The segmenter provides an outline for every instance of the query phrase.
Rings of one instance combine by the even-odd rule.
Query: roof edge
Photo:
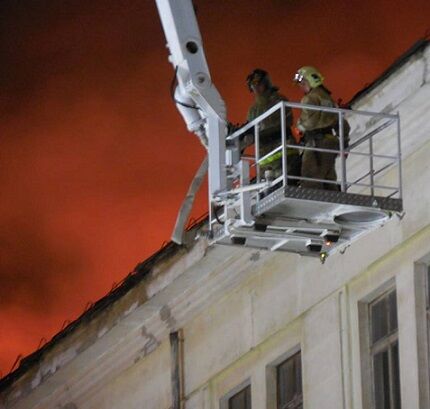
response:
[[[187,246],[177,244],[172,241],[163,243],[161,248],[150,256],[145,260],[137,264],[135,268],[115,287],[104,296],[95,302],[77,318],[56,334],[44,345],[35,351],[19,360],[19,366],[8,374],[0,379],[0,394],[4,391],[31,368],[37,364],[45,354],[52,350],[61,340],[76,330],[82,325],[96,317],[108,306],[112,304],[126,294],[138,284],[144,280],[147,275],[151,272],[153,267],[161,261],[165,261],[174,256],[182,249],[187,248]],[[187,232],[196,232],[203,228],[208,219],[208,214],[206,213],[197,219],[191,219],[189,224],[186,229]]]
[[[417,54],[427,48],[430,44],[430,38],[424,37],[415,43],[404,53],[399,57],[384,71],[373,81],[369,84],[364,87],[363,89],[356,93],[346,105],[348,108],[355,104],[365,96],[375,89],[395,72],[408,62],[413,55]]]

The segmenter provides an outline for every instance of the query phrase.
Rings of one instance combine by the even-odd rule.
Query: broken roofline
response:
[[[153,266],[175,254],[180,247],[173,242],[169,242],[146,260],[138,264],[133,271],[127,275],[121,284],[93,304],[80,315],[77,319],[73,321],[58,333],[49,341],[39,349],[26,357],[22,358],[17,369],[10,373],[0,380],[0,392],[4,390],[29,369],[38,362],[43,355],[54,347],[59,342],[78,328],[82,324],[90,321],[108,306],[125,295],[128,291],[136,286],[151,270]]]
[[[144,261],[138,264],[132,272],[127,275],[122,283],[96,302],[80,316],[55,335],[45,345],[26,357],[21,359],[18,368],[0,380],[0,392],[5,390],[30,369],[39,362],[43,355],[53,349],[53,347],[83,324],[88,322],[93,319],[106,308],[125,295],[139,283],[151,272],[153,267],[159,263],[168,260],[178,253],[182,246],[170,241],[159,250]],[[354,95],[347,105],[349,107],[353,106],[362,98],[367,95],[381,84],[410,60],[411,57],[424,50],[430,43],[429,39],[424,38],[419,40],[410,48],[398,58],[380,75],[371,83]],[[187,230],[198,230],[207,222],[207,215],[204,215],[190,226]]]
[[[135,268],[124,278],[120,285],[113,287],[111,291],[94,303],[88,308],[76,319],[55,335],[44,345],[29,355],[20,360],[18,368],[8,374],[0,380],[0,392],[8,388],[13,382],[21,377],[28,370],[38,363],[43,355],[53,349],[55,345],[74,331],[83,324],[90,321],[96,317],[106,308],[125,295],[138,284],[152,271],[153,267],[163,261],[167,261],[176,255],[184,247],[171,241],[163,244],[161,248],[145,260],[137,264]],[[187,231],[198,230],[206,223],[208,216],[204,214],[188,226]]]

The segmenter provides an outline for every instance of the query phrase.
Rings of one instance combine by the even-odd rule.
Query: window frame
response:
[[[301,395],[295,397],[294,399],[300,398],[300,402],[295,402],[294,401],[295,405],[300,404],[302,409],[303,409],[303,386],[302,365],[302,354],[300,350],[276,366],[277,373],[276,375],[277,405],[277,409],[286,409],[293,408],[290,406],[282,407],[280,404],[280,377],[279,373],[281,365],[282,365],[293,359],[300,361],[300,380],[297,379],[297,367],[295,375],[296,387],[299,381],[301,388]],[[288,402],[291,404],[293,401]],[[295,407],[294,405],[294,409],[296,409]]]
[[[220,399],[219,404],[220,409],[229,409],[229,407],[230,399],[242,391],[249,387],[250,389],[250,394],[251,400],[250,404],[252,409],[252,389],[251,380],[252,379],[248,378],[240,384],[236,386],[227,393]]]
[[[300,344],[298,344],[271,362],[266,366],[266,409],[278,409],[278,384],[277,371],[279,366],[286,361],[291,358],[300,353],[301,364],[302,384],[302,396],[304,400],[303,387],[303,359],[302,357],[303,351]]]
[[[375,409],[374,377],[373,362],[373,356],[371,353],[372,344],[371,313],[370,306],[393,291],[396,291],[397,317],[397,342],[399,342],[399,321],[398,323],[399,310],[397,300],[397,290],[395,281],[395,277],[391,277],[390,279],[368,293],[368,294],[358,301],[358,322],[360,354],[361,376],[361,384],[362,406],[371,409]],[[400,365],[400,358],[399,361],[399,377],[401,372]],[[402,387],[400,383],[400,393]]]
[[[390,408],[395,409],[396,407],[394,401],[396,392],[393,377],[393,373],[396,369],[396,365],[393,361],[393,351],[396,345],[397,347],[397,366],[398,372],[397,376],[398,380],[398,395],[401,396],[400,377],[399,346],[398,306],[397,301],[397,293],[396,288],[391,288],[380,295],[367,304],[368,314],[369,348],[369,355],[371,372],[370,373],[370,378],[372,390],[372,409],[376,409],[376,395],[375,386],[376,386],[374,361],[377,355],[384,352],[388,353],[389,391]],[[374,320],[372,307],[386,298],[385,310],[387,322],[387,334],[383,336],[375,341],[373,341],[373,320]],[[393,293],[395,294],[396,304],[395,303],[396,325],[396,329],[389,328],[391,325],[390,298]],[[401,400],[398,407],[401,408]]]
[[[425,266],[427,267],[424,275],[425,285],[425,298],[426,320],[427,332],[426,330],[427,338],[426,336],[427,346],[426,350],[427,354],[427,358],[429,357],[430,353],[430,265]],[[430,363],[428,358],[427,360],[427,365],[428,373],[430,373]]]
[[[414,273],[415,295],[416,303],[415,308],[416,312],[418,368],[419,374],[419,398],[421,407],[430,407],[430,292],[430,253],[428,255],[414,263]]]

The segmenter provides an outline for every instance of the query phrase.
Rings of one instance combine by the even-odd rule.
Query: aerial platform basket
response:
[[[173,97],[188,129],[196,134],[207,150],[208,156],[199,169],[179,213],[172,240],[181,245],[185,241],[184,226],[204,173],[208,170],[209,204],[209,241],[215,243],[285,251],[317,256],[324,260],[326,255],[346,246],[359,237],[384,224],[393,214],[402,212],[402,189],[400,131],[400,120],[398,115],[307,105],[282,101],[242,128],[226,137],[226,104],[212,82],[191,0],[157,0],[157,5],[168,44],[169,60],[174,67],[177,82]],[[291,110],[325,111],[338,117],[338,149],[323,149],[312,146],[287,145],[287,114]],[[292,186],[294,181],[303,183],[306,178],[288,174],[288,152],[292,149],[323,155],[338,155],[337,166],[338,181],[313,179],[321,189]],[[268,126],[267,119],[274,114],[280,119],[271,122],[277,125],[270,136],[279,135],[279,144],[273,151],[260,156],[260,147],[267,135]],[[262,175],[261,168],[274,153],[283,158],[281,175]],[[351,125],[350,145],[345,145],[345,118]],[[336,188],[328,191],[322,188],[330,185]],[[251,146],[242,154],[243,146]]]
[[[227,166],[229,189],[219,194],[220,207],[210,212],[211,242],[221,244],[298,253],[302,255],[317,256],[323,261],[329,254],[343,250],[354,240],[384,225],[394,214],[403,215],[400,131],[400,120],[398,115],[313,106],[282,101],[255,120],[235,132],[227,138],[228,144],[237,146],[240,153],[242,140],[253,139],[252,153],[242,154],[238,165]],[[338,149],[323,149],[307,146],[287,144],[286,119],[287,108],[330,112],[338,116]],[[287,149],[307,150],[323,154],[336,155],[338,180],[313,179],[289,175],[287,171]],[[261,144],[260,132],[264,125],[264,120],[272,115],[280,115],[279,144],[273,151],[260,157],[259,153]],[[282,174],[274,180],[264,180],[260,166],[261,162],[277,152],[282,152]],[[312,189],[291,185],[293,180],[319,182],[321,187],[336,186],[334,190]],[[351,126],[350,144],[346,147],[344,131],[345,118]]]

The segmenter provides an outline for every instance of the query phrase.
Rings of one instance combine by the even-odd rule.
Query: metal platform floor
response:
[[[323,262],[328,255],[338,251],[342,251],[353,241],[363,235],[384,225],[394,213],[400,214],[402,210],[402,200],[398,199],[364,195],[333,191],[286,186],[285,188],[280,188],[254,203],[251,212],[256,221],[251,225],[245,225],[238,220],[226,226],[218,224],[213,229],[214,234],[213,241],[219,244],[234,245],[274,251],[283,251],[297,253],[303,255],[320,257]]]

